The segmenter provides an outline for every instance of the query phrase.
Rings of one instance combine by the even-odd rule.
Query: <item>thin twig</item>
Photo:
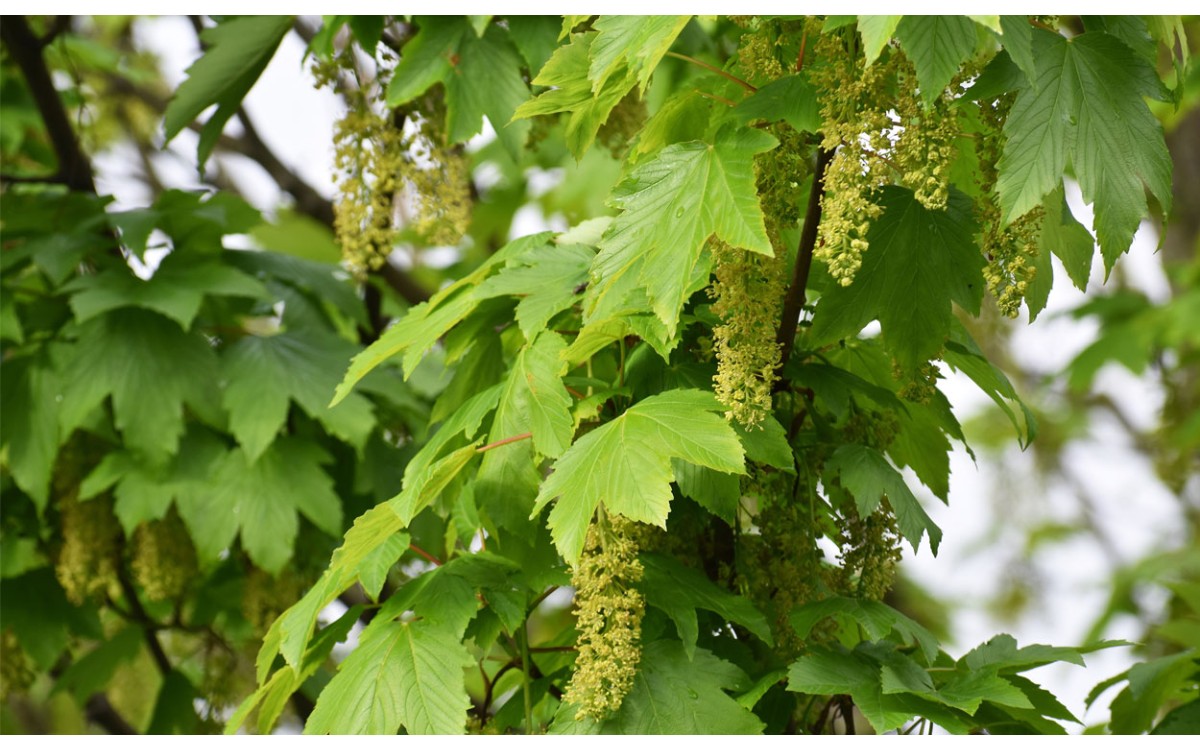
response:
[[[531,438],[533,432],[526,432],[496,441],[477,448],[475,452],[481,453],[509,444]]]
[[[701,67],[725,78],[736,84],[751,93],[757,92],[757,87],[717,67],[710,64],[689,56],[674,52],[666,52],[667,55]]]

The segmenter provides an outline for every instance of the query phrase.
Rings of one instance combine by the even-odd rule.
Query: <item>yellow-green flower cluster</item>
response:
[[[23,693],[32,685],[36,676],[29,659],[13,631],[5,628],[0,636],[0,700],[5,699],[11,695]]]
[[[77,605],[90,599],[102,597],[118,587],[118,572],[121,559],[123,534],[113,511],[113,500],[107,495],[80,502],[77,487],[58,498],[62,540],[55,564],[56,575],[68,598]]]
[[[622,98],[612,110],[597,132],[596,142],[609,150],[614,159],[622,159],[631,141],[643,127],[648,116],[648,107],[636,87]]]
[[[578,655],[573,676],[565,691],[564,700],[577,707],[576,719],[591,718],[600,721],[617,711],[632,687],[641,655],[640,638],[645,599],[633,585],[643,576],[643,568],[637,557],[638,547],[633,538],[633,523],[619,516],[605,516],[602,510],[588,530],[584,551],[572,575],[572,585],[576,588],[575,607],[579,636],[577,644]]]
[[[130,566],[134,579],[143,589],[147,597],[153,601],[175,599],[182,595],[198,570],[197,556],[189,532],[173,507],[163,520],[145,522],[136,529],[133,536]]]
[[[861,265],[862,254],[868,250],[867,234],[871,224],[882,212],[871,200],[870,194],[887,180],[881,173],[880,153],[891,148],[889,135],[894,125],[886,110],[891,106],[887,91],[897,56],[891,55],[867,67],[862,58],[845,49],[844,42],[837,34],[822,35],[815,48],[820,63],[811,69],[810,78],[820,93],[824,129],[822,147],[836,152],[826,170],[819,240],[813,255],[826,264],[830,273],[840,285],[849,286]]]
[[[860,516],[852,503],[847,503],[844,512],[840,557],[842,568],[848,579],[856,580],[855,596],[881,601],[890,590],[895,580],[896,570],[902,556],[901,543],[894,514],[886,504],[866,517]]]
[[[714,378],[714,389],[718,398],[728,409],[727,416],[748,427],[757,426],[772,409],[772,391],[781,354],[775,336],[786,288],[786,267],[782,252],[771,258],[714,240],[710,244],[713,254],[715,279],[708,293],[715,299],[711,310],[723,321],[713,329],[714,346],[719,370]]]
[[[954,143],[957,133],[957,119],[950,106],[952,100],[944,96],[939,98],[929,110],[922,106],[917,92],[915,70],[909,62],[901,57],[899,64],[899,96],[895,106],[903,131],[894,149],[894,159],[902,173],[902,182],[913,190],[918,201],[928,210],[943,210],[948,200],[950,169],[957,152]]]
[[[280,614],[299,599],[305,588],[305,582],[301,576],[291,568],[287,568],[276,577],[256,567],[251,567],[246,576],[243,591],[241,606],[243,616],[251,625],[255,633],[263,635]]]
[[[982,107],[983,131],[976,140],[981,173],[980,184],[982,197],[976,202],[976,211],[982,231],[982,250],[988,262],[984,269],[984,277],[1001,313],[1009,317],[1016,317],[1029,285],[1036,273],[1036,260],[1044,213],[1042,206],[1034,208],[1007,226],[1003,224],[998,195],[995,190],[997,175],[996,167],[1002,144],[1002,128],[1012,101],[1010,96],[994,106]]]
[[[469,164],[462,147],[446,147],[444,131],[445,112],[439,88],[405,109],[380,112],[365,90],[343,91],[350,109],[334,124],[335,180],[340,194],[334,205],[334,229],[348,267],[360,272],[380,267],[395,246],[401,225],[407,226],[421,242],[432,245],[457,245],[469,226],[472,205]],[[337,85],[339,65],[335,62],[316,62],[313,71],[319,85]]]

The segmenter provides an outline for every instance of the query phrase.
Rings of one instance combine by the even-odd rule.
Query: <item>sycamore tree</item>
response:
[[[468,17],[190,18],[202,51],[177,89],[168,88],[127,18],[4,18],[1,212],[3,420],[0,573],[5,727],[23,731],[269,732],[282,722],[310,733],[663,733],[1064,732],[1078,717],[1025,672],[1118,645],[1096,637],[1070,646],[1022,644],[1002,633],[960,654],[942,648],[929,609],[898,587],[897,566],[906,549],[938,548],[943,535],[920,498],[949,498],[949,451],[968,440],[939,383],[951,371],[971,379],[1007,420],[1002,444],[1037,445],[1038,421],[978,321],[1044,310],[1053,283],[1084,285],[1095,253],[1117,274],[1140,222],[1173,217],[1173,160],[1161,121],[1180,118],[1197,90],[1184,21],[1173,17]],[[1083,312],[1105,321],[1102,343],[1072,371],[1082,389],[1104,361],[1162,368],[1183,408],[1164,413],[1165,474],[1182,495],[1197,471],[1195,258],[1168,307],[1110,295]],[[1105,731],[1194,731],[1198,723],[1195,549],[1167,559],[1175,624],[1145,661],[1097,687],[1118,690]],[[241,103],[291,33],[305,40],[305,73],[343,102],[333,139],[335,199],[327,200],[274,154]],[[134,161],[151,198],[145,206],[115,208],[97,186],[91,156],[121,147]],[[243,161],[257,164],[286,200],[265,215],[244,200]],[[173,189],[163,159],[177,159],[185,132],[200,190]],[[563,226],[522,236],[518,213],[533,204]],[[1065,200],[1076,184],[1095,217],[1082,225]]]

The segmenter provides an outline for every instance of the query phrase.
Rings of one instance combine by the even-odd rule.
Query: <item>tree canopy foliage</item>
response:
[[[1167,593],[1167,609],[1147,617],[1137,665],[1097,686],[1088,703],[1116,687],[1110,715],[1089,729],[1117,732],[1196,732],[1200,722],[1200,563],[1194,495],[1200,488],[1200,238],[1195,150],[1197,78],[1185,19],[1176,17],[926,16],[724,17],[279,17],[190,18],[201,52],[172,91],[127,18],[13,17],[3,19],[0,199],[2,387],[0,580],[5,730],[177,733],[271,731],[285,721],[310,733],[1063,733],[1081,718],[1025,672],[1131,644],[1103,639],[1145,585]],[[1069,646],[1022,644],[1002,632],[964,653],[951,654],[935,607],[897,572],[905,549],[938,551],[945,535],[926,507],[950,499],[950,450],[961,446],[986,464],[1006,445],[1032,446],[1050,473],[1096,399],[1089,388],[1106,363],[1157,373],[1166,397],[1157,433],[1140,443],[1179,502],[1184,539],[1114,577],[1111,602],[1086,640]],[[335,197],[329,201],[275,154],[242,102],[293,33],[305,43],[304,73],[343,103],[333,136]],[[1046,311],[1057,265],[1082,290],[1096,256],[1115,283],[1073,313],[1099,322],[1100,335],[1062,373],[1075,400],[1055,414],[1004,345],[1010,318]],[[1121,284],[1122,258],[1145,221],[1158,223],[1172,290],[1155,302]],[[92,156],[125,149],[152,197],[139,207],[117,205],[98,188]],[[1004,430],[963,424],[941,386],[955,372],[995,402]],[[256,163],[278,189],[281,205],[255,208],[234,156]],[[185,142],[200,191],[174,188],[161,164]],[[1090,220],[1069,205],[1075,189],[1094,212]],[[529,233],[528,208],[554,218]]]

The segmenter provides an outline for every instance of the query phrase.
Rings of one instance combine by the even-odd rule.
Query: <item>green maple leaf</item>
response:
[[[6,453],[4,463],[18,486],[30,496],[39,511],[45,508],[49,495],[49,481],[60,441],[59,416],[59,397],[62,392],[62,380],[49,347],[44,347],[29,357],[5,357],[0,363],[0,390],[4,406],[3,431],[0,443]]]
[[[181,515],[191,531],[199,552],[205,559],[213,559],[231,544],[240,530],[242,544],[253,562],[267,572],[278,573],[291,557],[299,526],[297,512],[302,513],[322,531],[335,536],[341,531],[342,505],[333,488],[333,479],[319,467],[332,459],[317,444],[298,438],[279,438],[254,461],[242,449],[230,451],[215,469],[210,493],[186,495],[178,498]]]
[[[855,334],[873,319],[879,319],[885,344],[901,365],[913,369],[937,355],[950,331],[954,302],[973,314],[978,314],[983,290],[982,268],[985,263],[975,244],[970,198],[953,189],[945,211],[927,211],[907,189],[891,186],[883,188],[880,200],[885,212],[872,226],[868,238],[871,247],[863,254],[862,266],[849,287],[833,287],[821,298],[813,323],[813,335],[817,340],[827,341]]]
[[[519,119],[558,113],[566,113],[564,127],[567,146],[578,161],[593,143],[599,129],[617,104],[636,84],[636,76],[625,68],[622,75],[608,75],[603,85],[595,90],[588,76],[591,49],[597,35],[593,32],[573,36],[568,44],[558,48],[533,80],[533,85],[549,87],[536,97],[521,104],[512,117]]]
[[[857,28],[862,39],[864,57],[867,65],[871,65],[879,56],[895,32],[903,16],[899,15],[859,15],[857,22]]]
[[[599,93],[609,79],[623,67],[636,78],[641,91],[645,91],[653,72],[674,41],[690,20],[692,16],[641,16],[610,15],[600,17],[593,26],[598,33],[591,47],[588,77],[592,83],[592,93]]]
[[[499,525],[517,533],[530,532],[529,513],[541,476],[537,470],[540,460],[535,455],[559,457],[568,449],[575,427],[571,412],[572,400],[562,382],[561,373],[565,366],[560,356],[565,347],[564,338],[552,332],[543,332],[519,353],[506,379],[489,438],[495,442],[531,431],[533,440],[520,442],[490,450],[484,455],[476,480],[481,504]]]
[[[203,56],[188,68],[186,80],[180,85],[165,111],[163,124],[165,137],[168,142],[211,105],[216,103],[217,109],[202,126],[198,150],[198,163],[204,165],[226,122],[235,114],[244,98],[268,64],[293,21],[291,16],[242,16],[232,18],[202,32],[201,39],[208,47]]]
[[[70,434],[106,397],[111,396],[116,427],[122,432],[126,447],[159,462],[174,453],[184,429],[183,408],[185,403],[212,422],[219,422],[216,385],[218,379],[217,358],[204,337],[185,332],[174,322],[158,314],[137,308],[121,308],[88,321],[79,330],[79,339],[63,395],[61,417],[64,434]]]
[[[342,381],[336,388],[331,406],[336,405],[350,393],[355,384],[375,368],[397,355],[403,355],[402,368],[406,379],[437,341],[474,311],[483,297],[479,294],[479,284],[498,267],[543,245],[552,237],[552,232],[543,232],[513,240],[491,256],[474,271],[432,296],[429,300],[409,309],[406,315],[390,327],[373,343],[353,358]]]
[[[859,514],[865,517],[876,510],[885,496],[893,509],[901,533],[917,551],[922,536],[928,532],[932,552],[936,555],[942,534],[941,530],[929,517],[905,483],[901,474],[877,451],[861,445],[842,445],[826,463],[826,471],[838,473],[844,487],[854,496]]]
[[[462,734],[465,728],[470,699],[465,688],[464,668],[474,664],[469,652],[455,632],[426,621],[395,621],[378,617],[363,633],[357,647],[339,666],[338,673],[322,692],[304,730],[306,734],[395,734],[402,726],[411,734]]]
[[[588,291],[589,312],[603,304],[605,296],[633,280],[646,290],[653,311],[666,326],[668,337],[673,337],[692,277],[708,239],[714,236],[731,245],[766,255],[773,255],[756,192],[753,157],[778,145],[774,137],[755,129],[726,127],[718,132],[714,143],[690,142],[665,147],[655,158],[641,164],[615,189],[610,204],[623,211],[605,234],[591,270],[592,284]]]
[[[644,569],[644,575],[639,587],[644,591],[648,604],[665,612],[675,624],[688,659],[694,658],[699,631],[696,609],[704,609],[716,613],[726,620],[743,626],[769,645],[773,643],[769,624],[764,616],[746,599],[722,589],[701,573],[686,567],[672,558],[656,554],[642,554],[641,559]]]
[[[224,441],[211,432],[193,425],[180,441],[179,450],[166,465],[148,462],[136,454],[121,450],[108,453],[80,484],[80,499],[87,499],[113,487],[114,512],[126,533],[131,536],[142,521],[163,519],[175,499],[188,507],[194,507],[212,493],[214,474],[227,452]],[[208,549],[211,560],[220,550]]]
[[[543,484],[535,503],[534,516],[554,498],[559,498],[547,521],[557,548],[568,563],[576,563],[582,550],[586,529],[601,502],[607,511],[635,520],[664,527],[671,500],[672,457],[724,472],[744,474],[744,452],[736,435],[725,420],[715,413],[725,409],[710,393],[692,390],[673,390],[646,399],[629,408],[624,414],[580,438],[554,465],[554,471]]]
[[[333,409],[328,405],[346,362],[356,350],[352,344],[338,337],[309,330],[283,333],[268,337],[246,336],[234,344],[223,354],[223,372],[228,384],[223,395],[224,403],[230,414],[229,428],[252,460],[260,456],[285,423],[290,402],[295,402],[310,416],[319,421],[334,435],[359,448],[363,446],[375,424],[370,402],[361,394],[351,393]]]
[[[286,665],[277,671],[252,694],[241,703],[225,725],[224,733],[228,735],[236,733],[249,717],[251,712],[257,710],[257,728],[260,734],[269,734],[293,694],[311,677],[316,674],[328,659],[335,645],[344,640],[362,612],[363,606],[349,608],[338,620],[323,629],[306,650],[302,664],[297,668]]]
[[[759,718],[728,694],[726,690],[740,690],[750,686],[750,681],[741,669],[703,649],[697,649],[691,658],[687,655],[682,644],[676,641],[660,640],[645,646],[632,688],[613,717],[602,723],[591,720],[574,721],[575,705],[562,704],[550,729],[549,734],[759,734],[765,728]]]
[[[561,245],[549,244],[540,252],[533,252],[514,260],[502,270],[482,283],[477,291],[481,299],[502,295],[511,295],[521,297],[516,309],[516,320],[525,338],[532,340],[538,332],[544,328],[553,316],[569,307],[582,298],[582,294],[575,292],[576,288],[587,280],[588,268],[595,255],[595,251],[583,245]]]
[[[969,18],[963,16],[929,15],[925,16],[904,16],[895,29],[896,35],[905,53],[913,61],[924,102],[928,107],[939,98],[964,61],[973,53],[977,40],[975,25]]]
[[[1163,98],[1162,87],[1152,67],[1117,38],[1101,31],[1086,33],[1070,40],[1035,28],[1033,45],[1038,70],[1034,85],[1020,89],[1005,125],[1006,142],[999,166],[998,189],[1006,222],[1011,222],[1042,202],[1044,196],[1058,186],[1069,159],[1087,202],[1095,202],[1095,231],[1108,269],[1128,247],[1139,222],[1147,213],[1146,188],[1157,198],[1164,216],[1170,212],[1172,167],[1161,127],[1142,97]]]
[[[117,308],[135,306],[159,312],[176,321],[185,330],[191,327],[206,294],[266,299],[267,291],[260,282],[232,267],[212,260],[195,260],[184,255],[173,253],[165,258],[150,280],[139,279],[128,268],[112,269],[93,275],[80,276],[65,286],[64,291],[73,292],[69,303],[77,321],[82,323],[98,315]]]
[[[529,91],[521,75],[522,60],[509,41],[507,31],[492,24],[481,35],[462,17],[422,17],[418,19],[419,33],[405,46],[403,55],[393,74],[387,93],[388,106],[395,107],[408,103],[437,83],[444,83],[447,109],[447,143],[462,143],[482,131],[482,119],[486,116],[496,131],[499,140],[514,159],[519,162],[528,131],[528,124],[510,122],[517,107],[528,99]]]

